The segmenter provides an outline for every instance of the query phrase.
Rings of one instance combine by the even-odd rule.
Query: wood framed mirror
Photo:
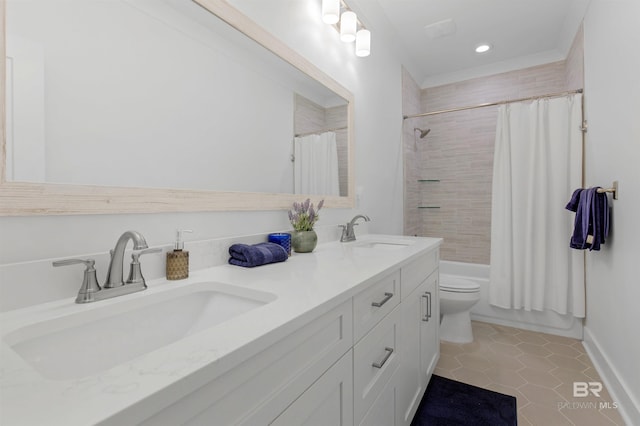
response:
[[[345,208],[354,207],[354,97],[349,91],[223,0],[144,0],[40,2],[5,1],[0,3],[2,19],[6,23],[2,38],[2,145],[0,167],[0,216],[290,209],[293,200],[324,198],[326,207]],[[340,192],[312,194],[297,193],[293,180],[293,140],[296,135],[338,130],[344,139],[340,160]],[[312,130],[295,122],[301,114],[295,110],[301,99],[322,112],[340,110],[343,115],[333,122],[318,123]],[[23,5],[47,5],[57,10],[39,13],[41,23],[33,19]]]

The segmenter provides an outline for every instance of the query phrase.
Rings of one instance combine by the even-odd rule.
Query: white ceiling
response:
[[[390,48],[398,53],[402,62],[417,82],[424,88],[556,61],[565,59],[575,35],[581,23],[590,0],[347,0],[348,5],[358,14],[360,19],[372,32],[372,55],[375,55],[375,43],[380,42],[392,43]],[[448,20],[447,28],[456,30],[453,34],[432,37],[425,26]],[[494,49],[483,55],[475,53],[474,48],[481,43],[490,43]]]

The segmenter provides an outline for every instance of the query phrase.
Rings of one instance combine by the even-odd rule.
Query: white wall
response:
[[[586,147],[587,186],[608,186],[616,179],[620,185],[619,200],[613,201],[611,235],[600,252],[587,252],[587,318],[585,328],[585,343],[605,379],[610,382],[607,387],[614,392],[625,410],[628,424],[640,424],[640,335],[638,328],[640,321],[640,283],[638,268],[640,257],[640,229],[638,221],[640,214],[640,104],[640,56],[637,49],[640,44],[640,3],[636,0],[592,0],[584,23],[585,37],[585,97],[588,128]]]
[[[352,210],[337,209],[321,211],[320,225],[344,223],[357,212],[368,214],[373,221],[368,225],[370,232],[401,234],[402,230],[401,93],[401,66],[391,51],[373,34],[373,54],[367,58],[357,58],[353,52],[353,45],[345,46],[340,42],[334,29],[320,22],[320,2],[315,0],[273,0],[268,2],[260,1],[237,1],[238,6],[257,21],[355,94],[356,156],[356,186],[361,188],[362,195],[358,207]],[[29,217],[0,217],[0,264],[107,251],[113,247],[118,236],[126,229],[134,229],[143,233],[150,245],[170,244],[176,227],[192,228],[196,231],[187,238],[193,240],[259,233],[290,228],[284,211],[247,212],[73,216]],[[4,282],[0,278],[0,286],[18,284]],[[258,167],[260,164],[247,164],[247,167]]]

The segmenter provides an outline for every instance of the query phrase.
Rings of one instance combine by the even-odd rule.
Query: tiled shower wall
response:
[[[445,260],[484,264],[490,264],[491,198],[494,141],[498,107],[486,107],[405,120],[403,128],[405,163],[405,234],[444,238],[440,256]],[[540,95],[582,88],[582,30],[580,30],[566,60],[533,67],[421,90],[408,73],[403,72],[403,101],[404,115]],[[432,130],[424,139],[420,139],[415,127]]]
[[[418,157],[418,139],[414,137],[414,126],[416,119],[403,120],[403,138],[404,144],[403,148],[404,162],[404,202],[405,206],[404,211],[404,233],[407,235],[424,235],[421,231],[422,220],[416,206],[420,205],[419,200],[420,193],[418,186],[418,180],[421,174],[421,168],[420,161]],[[402,89],[403,115],[409,115],[416,114],[421,112],[420,98],[420,89],[407,71],[403,68],[402,73]]]

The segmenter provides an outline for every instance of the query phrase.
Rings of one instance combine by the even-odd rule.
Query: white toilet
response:
[[[440,306],[441,319],[440,330],[440,339],[445,341],[457,343],[469,343],[473,341],[473,336],[470,317],[470,311],[473,305],[479,301],[480,297],[480,285],[470,280],[444,274],[441,274],[439,284]]]

